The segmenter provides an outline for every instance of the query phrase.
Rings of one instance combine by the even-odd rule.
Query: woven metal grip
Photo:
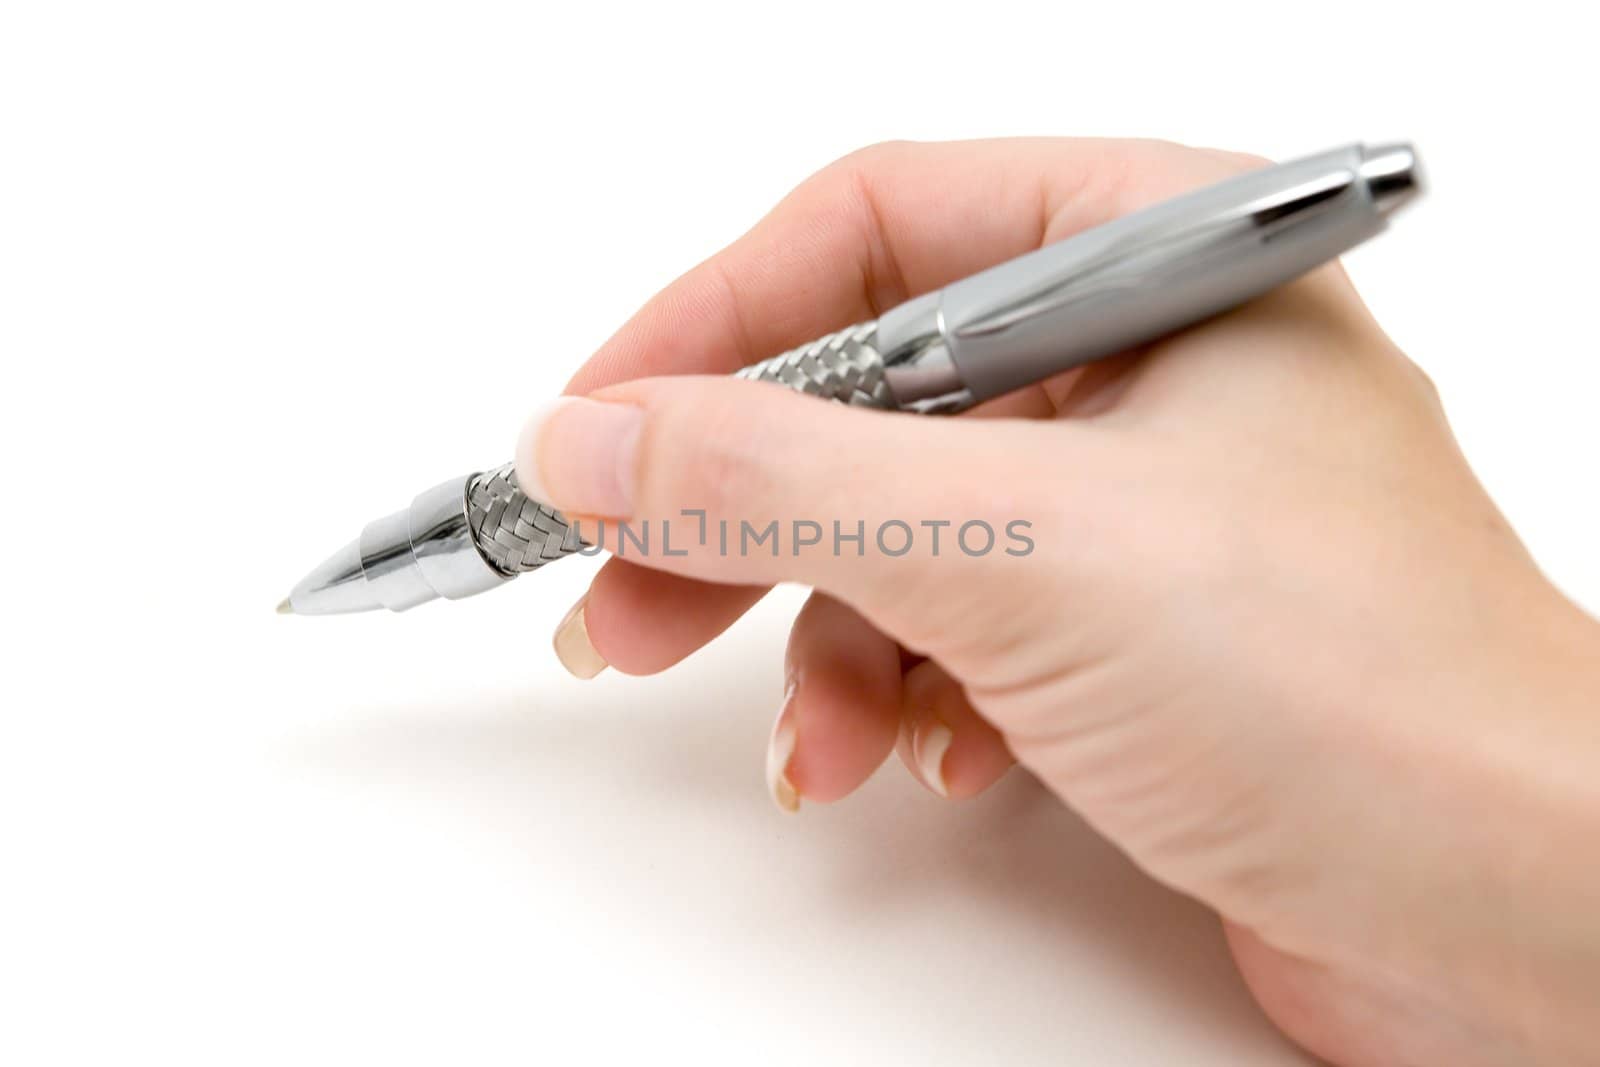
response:
[[[526,495],[518,486],[514,465],[509,464],[475,475],[469,480],[466,496],[467,517],[478,549],[487,561],[503,574],[512,575],[532,570],[577,551],[582,545],[576,529],[558,512]]]
[[[519,489],[512,464],[474,475],[467,484],[466,502],[468,521],[481,554],[495,568],[508,576],[530,571],[577,551],[583,544],[572,524],[557,511],[529,497]],[[884,378],[884,362],[876,347],[876,321],[852,326],[736,372],[736,378],[777,383],[799,392],[857,406],[881,409],[896,407]]]
[[[750,380],[775,382],[797,391],[858,406],[886,409],[896,406],[884,378],[884,362],[875,345],[877,322],[869,321],[842,330],[735,372],[734,377]]]

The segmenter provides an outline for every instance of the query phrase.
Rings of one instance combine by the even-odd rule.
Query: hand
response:
[[[980,793],[1018,760],[1155,877],[1210,904],[1224,917],[1238,967],[1267,1014],[1308,1049],[1342,1064],[1495,1063],[1600,1056],[1585,1008],[1600,985],[1600,668],[1597,628],[1544,580],[1459,455],[1430,382],[1384,336],[1336,265],[1177,337],[987,404],[971,418],[939,420],[850,409],[719,376],[1038,246],[1254,164],[1246,158],[1155,143],[1042,141],[883,146],[846,158],[808,181],[747,235],[655,297],[575,378],[568,397],[531,422],[517,451],[522,484],[595,529],[601,519],[657,526],[656,552],[609,560],[556,639],[574,672],[662,670],[717,635],[778,580],[815,586],[789,641],[787,693],[774,730],[768,776],[781,806],[843,798],[895,749],[925,786],[952,799]],[[781,550],[738,551],[740,521],[759,531],[777,518]],[[985,521],[998,540],[987,553],[962,551],[958,527]],[[794,520],[816,520],[822,543],[792,550]],[[703,509],[713,535],[701,546],[683,509]],[[832,520],[866,538],[834,552]],[[671,524],[675,556],[659,551],[661,522]],[[715,531],[725,520],[735,537],[724,554]]]

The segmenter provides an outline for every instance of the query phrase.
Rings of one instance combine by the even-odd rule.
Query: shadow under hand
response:
[[[892,762],[852,799],[786,817],[770,803],[763,780],[764,745],[780,687],[776,671],[750,669],[751,655],[700,655],[663,677],[560,684],[540,694],[480,694],[454,707],[380,708],[336,732],[308,738],[286,755],[296,772],[393,790],[396,810],[457,817],[507,851],[522,877],[564,881],[580,911],[559,921],[619,923],[644,951],[666,953],[713,989],[738,989],[747,1003],[780,1005],[783,1017],[827,1020],[834,1048],[880,1050],[902,1063],[1056,1063],[1073,1050],[1092,1050],[1089,1063],[1305,1063],[1259,1014],[1232,967],[1216,920],[1205,908],[1152,882],[1020,769],[978,800],[955,804],[932,797]]]

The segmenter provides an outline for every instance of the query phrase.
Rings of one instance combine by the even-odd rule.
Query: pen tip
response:
[[[281,615],[287,615],[294,614],[294,610],[290,599],[286,598],[276,606],[276,612]]]

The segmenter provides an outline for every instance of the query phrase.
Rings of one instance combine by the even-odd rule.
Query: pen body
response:
[[[1420,190],[1416,159],[1408,145],[1371,149],[1354,145],[1297,161],[1253,171],[1077,235],[910,301],[875,320],[849,327],[738,371],[738,376],[857,406],[931,413],[957,411],[1092,360],[1133,348],[1243,303],[1315,268],[1384,229],[1386,217]],[[438,486],[418,497],[410,509],[369,524],[364,534],[298,584],[283,607],[300,614],[329,614],[380,608],[399,611],[436,597],[468,597],[582,548],[578,533],[559,512],[523,493],[510,464]]]

